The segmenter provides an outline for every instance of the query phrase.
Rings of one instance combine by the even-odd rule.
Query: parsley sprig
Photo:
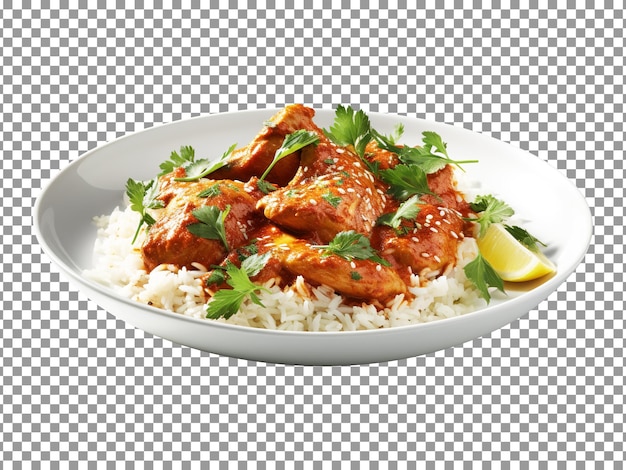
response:
[[[156,178],[147,182],[138,181],[128,178],[126,185],[126,193],[129,199],[131,209],[140,214],[141,218],[131,243],[134,244],[141,229],[144,224],[149,227],[153,225],[156,221],[148,211],[151,209],[163,208],[163,202],[158,199],[158,181]]]
[[[366,113],[362,110],[355,111],[351,106],[345,107],[339,104],[336,109],[334,123],[328,130],[324,130],[325,135],[336,144],[342,146],[352,146],[356,154],[362,158],[364,157],[366,147],[372,139],[371,126],[369,118]]]
[[[228,261],[225,270],[225,275],[226,283],[233,289],[221,289],[215,292],[212,298],[207,305],[207,318],[216,319],[223,317],[227,319],[239,311],[242,303],[248,297],[256,304],[264,307],[258,296],[259,291],[267,291],[269,290],[252,282],[250,278],[259,273],[267,263],[270,253],[266,253],[262,255],[254,254],[243,260],[240,268]]]
[[[233,152],[237,144],[233,144],[222,155],[219,160],[215,161],[205,159],[195,160],[195,149],[190,146],[182,146],[179,152],[172,151],[168,160],[160,164],[161,171],[158,176],[160,177],[172,172],[177,168],[182,166],[185,170],[186,177],[175,178],[175,181],[187,182],[194,181],[207,176],[211,173],[227,165],[228,163],[227,157]]]
[[[380,171],[380,178],[390,186],[388,192],[395,198],[400,201],[404,201],[415,195],[421,196],[426,195],[432,195],[436,196],[430,189],[428,185],[427,176],[426,172],[418,166],[414,165],[402,165],[402,164],[390,169]]]
[[[518,226],[510,226],[505,224],[504,227],[513,237],[525,246],[532,251],[539,251],[539,245],[546,247],[547,245],[535,237],[526,230]]]
[[[205,177],[228,164],[228,160],[227,158],[235,149],[237,144],[233,144],[223,153],[219,160],[213,161],[206,159],[197,160],[185,165],[184,165],[186,176],[184,177],[175,178],[175,181],[186,182],[196,181]]]
[[[173,151],[171,152],[169,160],[166,161],[160,164],[161,171],[158,176],[163,176],[172,172],[175,168],[189,164],[193,163],[195,160],[195,151],[193,147],[189,146],[180,146],[180,153]]]
[[[322,258],[336,255],[348,261],[357,260],[370,260],[386,266],[390,266],[389,262],[380,257],[371,245],[369,239],[363,235],[352,230],[340,232],[326,245],[313,245],[313,247],[322,250]]]
[[[482,298],[489,302],[491,298],[489,287],[494,287],[504,293],[504,282],[494,269],[480,253],[478,253],[477,257],[466,265],[465,264],[464,271],[467,277],[475,286],[478,290]]]
[[[224,210],[220,210],[217,206],[203,206],[192,211],[192,215],[200,222],[188,225],[187,230],[194,235],[205,239],[220,240],[228,252],[230,250],[226,235],[225,224],[225,220],[230,211],[231,206],[227,205]]]
[[[423,131],[422,138],[423,146],[419,147],[397,146],[395,137],[391,137],[383,135],[377,132],[373,132],[373,137],[380,148],[397,154],[402,163],[419,167],[427,174],[435,173],[449,164],[455,165],[463,171],[462,164],[471,163],[476,163],[478,160],[454,160],[449,157],[447,150],[447,145],[442,139],[440,135],[432,131]]]
[[[478,216],[474,218],[468,218],[467,221],[472,221],[479,224],[479,237],[483,237],[491,224],[502,222],[514,214],[514,210],[505,202],[491,195],[480,195],[475,198],[473,202],[470,203],[470,207]]]
[[[282,159],[309,145],[316,144],[319,142],[319,137],[315,132],[302,129],[300,129],[286,136],[280,148],[277,149],[272,161],[260,178],[259,181],[264,181],[275,165]]]
[[[397,233],[403,220],[415,220],[421,209],[419,197],[418,195],[414,195],[401,204],[395,212],[392,212],[381,215],[377,220],[377,225],[385,225],[394,228]]]

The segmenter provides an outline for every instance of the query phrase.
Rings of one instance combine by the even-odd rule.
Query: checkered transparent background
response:
[[[308,1],[296,10],[289,1],[241,2],[136,2],[60,2],[29,1],[19,8],[4,1],[1,17],[2,285],[0,462],[81,468],[85,461],[108,468],[129,468],[181,462],[197,464],[240,462],[242,466],[322,467],[322,463],[352,462],[354,468],[397,462],[501,462],[511,468],[552,462],[571,469],[574,462],[620,463],[624,461],[624,1],[588,2],[416,2]],[[578,270],[557,291],[524,318],[481,339],[425,356],[387,363],[348,367],[298,367],[242,361],[181,347],[126,326],[72,289],[38,247],[31,225],[32,205],[42,185],[85,151],[131,131],[200,114],[284,105],[293,101],[318,106],[355,103],[368,110],[424,117],[473,129],[520,146],[552,164],[574,181],[592,208],[595,227],[592,246]]]

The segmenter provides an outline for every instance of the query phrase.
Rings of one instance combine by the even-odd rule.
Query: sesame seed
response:
[[[379,264],[377,264],[376,267],[376,271],[380,272],[382,270],[382,266]]]
[[[451,236],[456,239],[460,238],[459,237],[457,233],[453,231],[450,231]]]
[[[433,257],[436,262],[440,263],[441,261],[440,257],[436,255]]]
[[[437,220],[436,222],[435,220],[435,225],[439,226],[441,225],[441,221]]]
[[[340,188],[337,189],[337,190],[340,194],[345,195],[346,193],[345,189],[344,189],[340,187]]]
[[[355,189],[350,187],[351,188],[347,188],[347,192],[351,193],[355,193]]]
[[[433,217],[433,215],[431,214],[427,214],[426,216],[426,220],[431,220]]]
[[[428,229],[434,233],[438,233],[438,231],[435,227],[431,227]]]
[[[336,151],[336,153],[341,154],[343,154],[345,151],[345,149],[341,148],[337,148]]]
[[[356,269],[356,264],[353,260],[352,262],[351,260],[350,265],[352,269]]]
[[[430,256],[430,254],[425,252],[423,252],[422,251],[421,256],[425,258],[429,258]]]
[[[353,165],[358,168],[361,168],[361,166],[360,162],[356,161],[355,161]]]
[[[311,198],[310,200],[309,198],[309,203],[312,205],[317,205],[317,201],[315,199]]]
[[[415,242],[415,243],[419,243],[419,239],[416,237],[411,237],[411,240]]]
[[[440,214],[441,217],[444,217],[446,213],[444,210],[440,210],[439,214]]]

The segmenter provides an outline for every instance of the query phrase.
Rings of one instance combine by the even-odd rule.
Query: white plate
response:
[[[149,180],[158,172],[158,165],[183,144],[195,147],[197,156],[218,158],[232,143],[243,145],[251,140],[276,110],[268,109],[203,116],[155,127],[126,136],[87,152],[59,173],[42,192],[36,203],[34,222],[40,244],[48,255],[81,291],[115,316],[140,329],[180,344],[219,354],[268,362],[325,365],[369,363],[405,358],[436,351],[485,335],[523,316],[553,292],[577,267],[589,246],[592,230],[590,212],[585,200],[573,184],[549,164],[526,152],[488,137],[444,124],[407,117],[369,113],[374,128],[389,134],[397,123],[404,123],[406,144],[419,144],[423,130],[437,131],[447,143],[451,157],[460,160],[478,158],[480,163],[465,166],[469,178],[480,181],[482,192],[494,194],[508,202],[525,221],[525,228],[550,246],[547,253],[557,266],[557,273],[545,282],[510,291],[506,300],[493,300],[487,308],[461,316],[419,325],[378,330],[334,333],[270,331],[195,319],[142,305],[121,297],[110,290],[83,277],[82,272],[91,266],[96,229],[92,221],[94,216],[109,213],[120,203],[127,178]],[[333,122],[334,110],[317,110],[315,121],[321,127],[327,127]]]

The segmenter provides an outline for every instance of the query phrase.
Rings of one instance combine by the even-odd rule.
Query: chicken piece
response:
[[[226,239],[231,249],[246,244],[249,236],[248,234],[260,220],[256,208],[257,198],[244,191],[244,184],[237,181],[222,180],[179,183],[172,180],[168,182],[163,196],[167,203],[160,217],[150,228],[142,248],[142,255],[146,269],[150,271],[161,264],[170,264],[180,267],[191,267],[193,263],[200,263],[206,267],[220,263],[228,254],[222,241],[204,238],[192,234],[187,227],[192,224],[199,223],[198,219],[191,213],[202,206],[214,206],[223,211],[229,206],[230,210],[224,221]],[[197,196],[205,190],[205,197]]]
[[[374,228],[371,242],[372,246],[379,251],[381,257],[390,262],[397,270],[405,282],[410,282],[410,275],[415,274],[428,277],[442,274],[456,263],[458,242],[463,238],[464,221],[456,211],[439,205],[425,204],[420,204],[420,211],[414,221],[404,220],[398,230],[388,226],[381,225]]]
[[[439,171],[427,175],[427,180],[429,188],[437,197],[430,195],[424,195],[421,199],[430,204],[447,207],[456,211],[466,217],[470,210],[469,204],[458,190],[456,186],[456,180],[454,174],[454,170],[451,165],[447,165]]]
[[[338,232],[351,230],[368,235],[385,206],[387,198],[381,184],[377,183],[358,156],[345,149],[336,146],[323,137],[317,145],[309,145],[301,151],[301,165],[294,179],[285,187],[270,193],[259,201],[258,207],[264,211],[265,217],[289,231],[305,235],[322,243],[328,243]]]
[[[250,232],[250,237],[249,244],[234,250],[219,264],[222,268],[231,263],[239,267],[243,260],[254,253],[261,255],[279,249],[273,241],[285,235],[279,228],[270,223],[266,223],[257,227],[254,231]],[[255,275],[250,278],[255,284],[263,284],[271,279],[275,280],[275,283],[280,286],[291,285],[296,277],[284,267],[276,256],[270,256],[264,267]],[[203,277],[204,281],[203,283],[206,287],[205,292],[210,297],[216,290],[230,287],[226,282],[216,283],[211,281],[212,272],[209,273]]]
[[[313,122],[314,110],[299,104],[295,104],[286,107],[271,118],[257,136],[246,146],[235,150],[227,159],[227,164],[222,168],[214,172],[211,177],[215,179],[236,179],[242,181],[247,181],[253,176],[261,176],[273,160],[276,151],[282,144],[286,136],[298,130],[303,129],[313,131],[323,137],[323,132]],[[299,151],[278,162],[267,176],[266,180],[279,186],[284,186],[292,179],[299,166]]]
[[[393,268],[385,266],[370,260],[359,260],[349,261],[337,255],[322,257],[322,251],[304,240],[283,233],[279,235],[275,234],[270,245],[272,249],[272,256],[279,260],[282,266],[295,275],[299,275],[312,285],[326,285],[343,295],[350,298],[366,300],[372,303],[379,302],[383,304],[400,294],[407,294],[407,286]]]

